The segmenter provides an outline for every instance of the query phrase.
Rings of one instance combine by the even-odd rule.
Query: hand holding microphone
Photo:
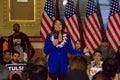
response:
[[[55,36],[55,41],[54,39],[53,43],[55,46],[61,43],[62,41],[62,33],[58,31],[56,31]]]

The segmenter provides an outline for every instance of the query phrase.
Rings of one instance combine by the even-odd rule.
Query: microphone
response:
[[[54,38],[57,39],[58,39],[59,32],[57,30],[54,35],[55,35]]]
[[[59,45],[62,41],[61,42],[58,38],[59,36],[59,31],[56,31],[54,35],[54,38],[57,39],[58,39],[58,43]]]

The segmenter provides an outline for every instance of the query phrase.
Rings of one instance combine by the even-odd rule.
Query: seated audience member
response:
[[[112,58],[109,58],[105,60],[102,65],[102,71],[112,79],[113,80],[118,80],[114,78],[116,78],[116,76],[118,68],[118,64],[116,59]]]
[[[65,80],[89,80],[88,76],[86,72],[87,66],[87,61],[84,57],[80,55],[76,55],[72,60],[69,67],[69,71],[67,75]]]
[[[116,59],[118,62],[118,79],[120,80],[120,47],[119,45],[116,55]]]
[[[114,58],[115,57],[114,54],[114,50],[113,52],[112,48],[110,48],[108,44],[108,40],[105,36],[105,38],[103,38],[101,45],[95,50],[100,50],[102,53],[102,57],[103,61],[108,58]]]
[[[25,80],[47,80],[48,74],[48,68],[46,66],[40,65],[29,65],[31,66],[25,65],[28,67],[25,67],[22,73],[22,79]]]
[[[109,77],[111,76],[108,76],[104,73],[101,71],[100,71],[94,75],[92,79],[93,80],[113,80]]]
[[[21,45],[16,43],[14,46],[14,50],[18,51],[20,54],[19,61],[22,62],[27,62],[28,58],[27,57],[27,53],[25,52],[23,52],[23,48],[20,46]]]
[[[11,52],[9,50],[5,50],[4,52],[3,50],[3,58],[1,62],[0,63],[0,64],[7,65],[5,64],[10,64],[11,58]]]
[[[3,51],[8,49],[8,43],[0,34],[0,62],[3,58]]]
[[[77,40],[75,44],[75,49],[78,50],[82,50],[84,46],[83,47],[83,43],[79,40]],[[88,63],[90,63],[90,53],[85,53],[84,57],[87,59]]]
[[[0,64],[0,80],[9,80],[9,71],[7,67],[3,65]]]
[[[16,64],[21,63],[19,61],[20,53],[17,51],[13,51],[12,54],[12,58],[10,64]]]
[[[90,63],[88,66],[89,72],[88,73],[90,78],[92,78],[97,72],[102,71],[102,62],[103,64],[102,57],[102,52],[98,50],[94,51],[91,62]]]

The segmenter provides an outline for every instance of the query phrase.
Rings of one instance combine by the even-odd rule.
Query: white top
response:
[[[100,61],[100,62],[91,61],[91,62],[90,75],[93,76],[97,73],[97,72],[102,71],[102,63],[104,62]]]

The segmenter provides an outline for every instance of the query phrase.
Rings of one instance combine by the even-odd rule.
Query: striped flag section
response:
[[[40,29],[40,33],[41,37],[43,40],[44,41],[45,41],[47,34],[51,32],[52,28],[53,21],[55,20],[55,12],[53,2],[53,0],[46,0],[46,2],[42,16],[42,17],[40,25],[41,26]]]
[[[64,14],[65,16],[64,15],[64,20],[66,25],[66,29],[68,33],[70,36],[72,42],[74,45],[76,40],[80,40],[80,31],[77,20],[75,12],[74,4],[73,0],[67,0],[67,2]]]
[[[120,47],[120,15],[119,4],[118,0],[112,0],[111,3],[109,16],[108,20],[108,24],[106,30],[106,36],[107,36],[110,47],[116,52],[118,47],[119,45]]]
[[[102,40],[101,33],[101,27],[99,22],[97,13],[95,4],[94,0],[88,0],[87,10],[84,22],[84,25],[83,30],[84,28],[83,36],[85,43],[85,45],[89,48],[91,53],[93,53],[96,48],[100,45]]]

